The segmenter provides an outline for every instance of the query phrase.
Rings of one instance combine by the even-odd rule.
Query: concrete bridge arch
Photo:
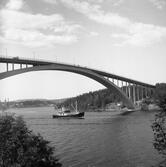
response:
[[[70,72],[82,75],[92,79],[98,82],[106,87],[112,91],[119,96],[127,107],[133,109],[135,108],[133,103],[122,90],[113,83],[104,77],[88,69],[79,67],[69,66],[61,64],[62,65],[54,64],[49,64],[51,65],[46,65],[36,66],[25,68],[15,70],[1,73],[0,76],[0,80],[3,79],[20,74],[35,71],[44,71],[48,70],[55,71],[53,70],[59,71],[63,71]]]

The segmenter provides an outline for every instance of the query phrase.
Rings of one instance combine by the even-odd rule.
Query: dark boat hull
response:
[[[80,113],[73,114],[63,115],[54,115],[51,117],[56,118],[80,118],[84,117],[84,112],[80,112]]]

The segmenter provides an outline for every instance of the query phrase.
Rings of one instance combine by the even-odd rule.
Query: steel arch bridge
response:
[[[92,79],[98,82],[106,87],[119,96],[123,102],[128,108],[133,109],[135,108],[135,102],[144,98],[145,97],[149,96],[152,94],[155,87],[156,86],[152,85],[134,80],[120,76],[102,71],[86,67],[75,65],[57,62],[46,61],[42,60],[37,60],[24,58],[14,57],[2,57],[1,55],[0,60],[0,64],[6,64],[6,70],[0,73],[0,80],[13,76],[20,74],[29,72],[33,71],[37,71],[54,70],[70,72],[82,75]],[[19,65],[19,68],[15,69],[15,64]],[[140,89],[142,90],[140,94]]]

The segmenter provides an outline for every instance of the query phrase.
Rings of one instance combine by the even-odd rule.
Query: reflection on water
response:
[[[137,112],[129,114],[124,116],[109,112],[96,113],[94,112],[88,113],[87,111],[85,114],[85,119],[52,119],[52,115],[54,112],[54,108],[28,108],[24,109],[11,110],[16,113],[23,116],[29,127],[35,131],[33,132],[40,133],[47,140],[51,141],[51,145],[55,146],[55,154],[57,155],[64,167],[148,167],[155,166],[161,159],[156,151],[153,147],[153,133],[151,127],[152,122],[154,118],[154,113]]]

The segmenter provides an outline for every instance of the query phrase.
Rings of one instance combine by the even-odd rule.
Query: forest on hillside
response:
[[[68,99],[63,103],[62,103],[59,105],[71,108],[69,107],[75,106],[75,103],[77,100],[78,108],[82,110],[93,109],[93,110],[96,109],[103,108],[108,104],[114,102],[119,102],[120,100],[118,96],[112,93],[111,94],[111,90],[105,89],[104,90],[94,91],[96,92],[91,92],[80,95],[79,96]]]
[[[77,101],[79,111],[80,110],[89,110],[94,109],[92,110],[99,109],[105,109],[108,104],[115,103],[121,103],[121,101],[120,97],[116,94],[114,94],[112,90],[108,89],[104,89],[100,90],[83,94],[76,97],[70,98],[63,102],[64,103],[59,104],[59,107],[64,106],[64,107],[73,108],[71,107],[75,106],[75,102]],[[146,94],[145,90],[142,91],[141,87],[137,87],[137,89],[135,92],[136,96],[136,100],[138,100],[142,95],[145,99],[146,96]],[[133,88],[132,86],[130,87],[131,93],[131,97],[133,100]],[[123,91],[126,92],[127,88],[128,87],[122,87]]]

